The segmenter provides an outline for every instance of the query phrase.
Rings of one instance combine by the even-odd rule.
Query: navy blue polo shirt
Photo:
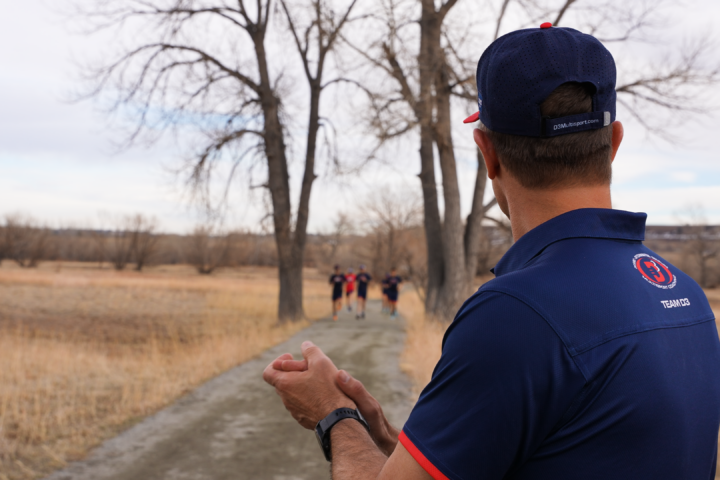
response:
[[[646,215],[606,209],[581,209],[558,216],[527,233],[508,251],[495,268],[496,277],[468,299],[445,334],[441,358],[401,434],[400,442],[435,479],[469,480],[474,479],[614,479],[714,479],[720,412],[720,344],[714,318],[704,293],[692,279],[643,245]]]
[[[358,289],[358,296],[366,296],[368,283],[373,279],[367,272],[362,272],[357,275]]]

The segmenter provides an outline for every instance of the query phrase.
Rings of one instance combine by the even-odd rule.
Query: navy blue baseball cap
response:
[[[490,130],[494,132],[533,137],[548,137],[602,128],[615,121],[616,109],[616,68],[614,60],[609,51],[594,37],[570,28],[557,28],[545,22],[541,27],[514,31],[499,38],[488,47],[479,60],[477,70],[478,112],[467,118],[463,123],[471,123],[479,120]],[[540,104],[558,87],[567,82],[589,83],[594,91],[592,112],[558,118],[542,118]]]

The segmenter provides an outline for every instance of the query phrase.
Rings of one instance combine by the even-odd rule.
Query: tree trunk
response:
[[[440,10],[436,10],[434,0],[422,0],[421,31],[421,42],[418,62],[420,73],[420,87],[419,98],[415,110],[421,129],[420,136],[421,178],[425,214],[424,223],[427,245],[428,277],[425,304],[426,312],[444,320],[451,319],[464,299],[471,293],[477,262],[482,232],[481,224],[488,206],[482,205],[486,184],[486,171],[483,159],[478,153],[478,169],[472,207],[465,226],[461,218],[460,196],[451,125],[450,86],[451,80],[441,43],[441,29],[444,17],[455,2],[447,2]],[[444,208],[444,220],[440,219],[435,173],[433,143],[437,146],[442,176]]]
[[[280,280],[280,294],[278,316],[280,322],[289,321],[296,321],[304,317],[303,302],[303,291],[302,274],[309,216],[309,203],[313,183],[316,177],[314,169],[317,135],[319,128],[319,102],[321,90],[320,83],[320,78],[311,81],[311,94],[308,138],[304,172],[299,201],[295,229],[292,239],[290,258],[285,267],[281,266],[279,270]]]
[[[425,307],[426,311],[433,312],[443,281],[443,271],[442,226],[439,211],[435,172],[433,148],[432,131],[430,126],[426,127],[422,126],[421,131],[421,147],[420,151],[421,163],[421,172],[419,176],[423,193],[424,215],[424,226],[426,237],[428,279],[426,288]]]
[[[487,180],[487,171],[483,156],[479,149],[477,151],[477,171],[471,211],[467,219],[466,223],[464,239],[465,251],[465,273],[470,290],[472,290],[472,283],[477,271],[478,263],[478,257],[480,253],[480,247],[482,239],[482,221],[489,206],[485,206],[483,203]]]
[[[259,94],[264,117],[264,144],[268,167],[268,187],[270,191],[273,208],[273,216],[274,230],[279,262],[279,280],[280,286],[278,308],[278,318],[280,322],[295,321],[304,317],[302,302],[302,249],[298,255],[297,246],[293,240],[291,225],[291,207],[288,168],[282,125],[279,118],[279,100],[273,91],[267,66],[266,53],[264,46],[264,32],[257,32],[254,38],[260,81],[260,90]]]
[[[281,261],[279,267],[279,281],[280,285],[278,311],[278,318],[280,323],[291,321],[296,321],[304,318],[303,306],[302,261],[299,263],[292,259],[289,263]]]
[[[391,270],[397,261],[395,251],[394,232],[395,234],[393,225],[388,225],[387,236],[387,252],[386,263]]]
[[[448,74],[444,60],[436,71],[436,121],[434,134],[439,156],[439,160],[442,177],[444,208],[444,219],[442,229],[443,252],[444,262],[444,275],[442,287],[436,303],[435,312],[443,318],[452,318],[462,302],[467,297],[468,287],[468,281],[465,271],[465,263],[464,226],[462,220],[458,179],[451,130],[450,95]]]
[[[420,75],[419,95],[415,110],[416,116],[420,125],[420,149],[421,171],[419,176],[423,193],[424,219],[427,253],[427,281],[425,303],[426,312],[433,313],[442,287],[444,274],[442,226],[439,210],[434,160],[433,141],[433,89],[434,75],[438,62],[437,56],[440,43],[440,26],[433,0],[423,0],[420,24],[421,28],[421,42],[418,60]]]

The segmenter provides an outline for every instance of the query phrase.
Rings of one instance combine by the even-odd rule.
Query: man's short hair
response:
[[[583,185],[596,185],[609,184],[612,177],[611,163],[612,145],[612,125],[599,129],[545,138],[522,136],[493,132],[481,125],[482,129],[487,133],[494,146],[501,165],[526,188],[537,189]],[[540,106],[543,117],[555,118],[583,113],[592,111],[592,96],[595,88],[592,84],[569,82],[556,88]]]

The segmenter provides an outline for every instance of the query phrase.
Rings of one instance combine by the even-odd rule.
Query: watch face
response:
[[[331,461],[330,453],[329,448],[329,443],[327,447],[323,441],[323,433],[321,428],[319,424],[315,427],[315,435],[319,445],[327,461]]]

